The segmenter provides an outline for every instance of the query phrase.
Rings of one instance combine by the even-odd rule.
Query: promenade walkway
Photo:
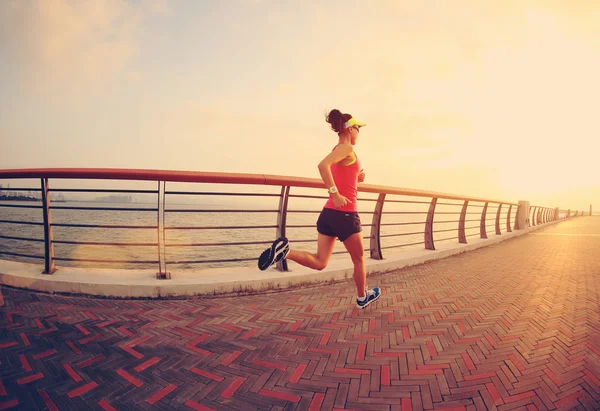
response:
[[[225,410],[316,410],[320,409],[395,410],[447,409],[462,410],[600,409],[600,217],[577,217],[504,242],[450,258],[369,278],[369,284],[382,286],[383,295],[377,304],[361,312],[353,306],[355,291],[352,282],[263,295],[179,300],[115,300],[69,297],[0,288],[0,409],[101,410],[208,409]]]

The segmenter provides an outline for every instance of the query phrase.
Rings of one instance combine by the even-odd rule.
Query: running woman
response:
[[[337,238],[343,243],[349,253],[354,266],[354,279],[357,291],[356,306],[362,310],[381,296],[380,288],[366,289],[366,269],[364,259],[362,228],[357,205],[357,183],[364,181],[365,175],[353,147],[357,142],[360,128],[367,124],[355,120],[352,115],[333,109],[327,115],[326,120],[338,135],[339,142],[333,149],[318,165],[320,174],[330,195],[317,221],[318,243],[316,254],[291,249],[287,238],[283,237],[278,239],[260,255],[258,262],[259,270],[265,270],[282,259],[288,259],[315,270],[323,270],[328,264]]]

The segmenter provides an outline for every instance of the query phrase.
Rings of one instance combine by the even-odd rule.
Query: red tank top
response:
[[[338,163],[331,165],[331,171],[336,186],[340,194],[348,199],[347,203],[344,207],[336,208],[330,194],[329,198],[324,207],[337,210],[351,212],[358,212],[357,201],[357,190],[358,178],[361,168],[358,158],[353,151],[356,161],[353,163],[345,166]]]

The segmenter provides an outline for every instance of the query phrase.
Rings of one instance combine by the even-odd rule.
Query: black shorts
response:
[[[362,230],[360,218],[357,212],[349,212],[331,209],[329,208],[324,208],[320,214],[317,223],[317,231],[322,234],[334,237],[338,237],[340,241],[344,241],[353,234],[361,232]]]

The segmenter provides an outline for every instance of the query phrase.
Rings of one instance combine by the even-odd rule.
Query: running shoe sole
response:
[[[258,260],[258,267],[262,272],[277,262],[286,257],[289,251],[289,243],[288,238],[282,237],[273,242],[271,247],[263,251]]]

